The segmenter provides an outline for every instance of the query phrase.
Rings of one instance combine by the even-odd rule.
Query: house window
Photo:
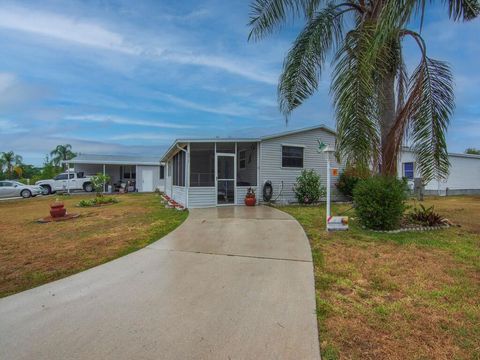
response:
[[[246,167],[246,152],[245,150],[241,150],[240,152],[239,150],[239,169],[245,169]]]
[[[403,163],[403,177],[408,178],[406,179],[413,180],[414,178],[414,163],[412,162],[405,162],[407,163]]]
[[[136,166],[134,165],[126,165],[128,166],[123,166],[121,167],[121,171],[122,179],[126,179],[135,180],[136,178]]]
[[[304,149],[303,147],[289,146],[282,146],[282,167],[297,168],[303,168],[303,163]]]
[[[184,151],[179,151],[173,158],[173,185],[176,186],[185,186],[185,161],[186,157]]]
[[[165,168],[162,164],[160,167],[160,180],[163,180],[165,176]]]

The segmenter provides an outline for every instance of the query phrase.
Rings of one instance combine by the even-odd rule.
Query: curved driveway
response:
[[[186,222],[164,238],[141,250],[116,260],[55,282],[5,298],[0,299],[0,359],[270,359],[319,359],[313,273],[309,243],[301,226],[289,215],[268,207],[232,207],[192,210]]]

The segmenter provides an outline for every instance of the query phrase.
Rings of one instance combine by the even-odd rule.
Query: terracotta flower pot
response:
[[[51,204],[50,215],[54,218],[62,217],[65,216],[66,212],[66,209],[64,208],[64,204],[60,202],[56,202],[56,203]]]
[[[254,197],[245,197],[245,205],[248,206],[255,206],[256,202],[256,198]]]

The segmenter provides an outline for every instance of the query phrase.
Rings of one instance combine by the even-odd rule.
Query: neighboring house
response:
[[[103,155],[80,154],[74,158],[64,162],[74,166],[75,172],[83,172],[87,175],[94,175],[100,173],[104,173],[110,176],[110,180],[109,184],[112,185],[129,182],[133,184],[138,192],[151,192],[157,190],[164,191],[164,166],[160,164],[159,156],[133,156]]]
[[[480,155],[461,154],[449,153],[449,158],[450,164],[449,175],[446,180],[433,180],[425,184],[425,194],[430,195],[442,195],[480,194]],[[398,167],[398,176],[407,178],[411,187],[413,187],[414,178],[422,177],[415,163],[415,154],[407,148],[404,148],[400,157]]]
[[[335,147],[335,132],[322,125],[314,127],[286,132],[274,135],[256,138],[177,139],[167,151],[161,161],[166,164],[165,177],[165,193],[183,206],[191,208],[243,204],[245,195],[249,187],[253,188],[257,195],[257,200],[261,201],[265,182],[271,181],[273,189],[273,198],[278,202],[287,203],[296,201],[293,189],[296,179],[303,169],[313,169],[320,174],[322,183],[326,186],[326,156],[319,152],[319,142]],[[332,167],[338,167],[334,160]],[[337,182],[334,176],[332,184]],[[333,185],[332,190],[337,193]]]

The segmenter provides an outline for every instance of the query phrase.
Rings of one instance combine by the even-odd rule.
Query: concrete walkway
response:
[[[146,248],[116,260],[64,279],[27,291],[0,300],[0,359],[255,359],[319,359],[313,273],[309,243],[301,227],[290,215],[268,207],[225,207],[191,211],[185,223],[161,240]]]

